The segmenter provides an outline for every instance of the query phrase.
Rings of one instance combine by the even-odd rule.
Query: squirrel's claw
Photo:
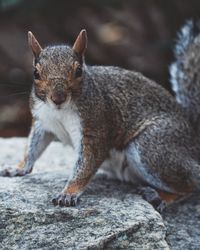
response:
[[[167,205],[165,201],[161,200],[159,205],[158,205],[154,208],[160,213],[161,213],[165,210]]]
[[[141,189],[141,187],[137,189],[137,193],[141,195],[142,195],[143,199],[144,199],[148,202],[160,213],[161,213],[165,210],[166,206],[166,202],[163,200],[161,198],[156,190],[150,187],[142,187]]]
[[[52,199],[52,202],[54,206],[58,206],[57,205],[61,206],[65,206],[67,207],[72,206],[76,206],[78,202],[78,199],[76,195],[74,193],[73,195],[65,194],[61,193],[63,194],[60,194],[56,197]]]

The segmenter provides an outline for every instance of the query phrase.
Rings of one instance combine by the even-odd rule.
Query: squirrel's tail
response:
[[[200,131],[200,20],[194,19],[186,22],[179,33],[176,45],[174,51],[176,61],[170,66],[170,74],[172,87],[176,97],[177,102],[180,103],[185,110],[188,117],[194,126]]]

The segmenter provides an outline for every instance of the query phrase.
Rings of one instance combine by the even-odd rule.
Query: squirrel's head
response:
[[[81,91],[82,85],[82,80],[84,72],[83,66],[84,60],[84,54],[86,50],[87,46],[87,35],[86,30],[82,30],[78,36],[72,48],[66,45],[54,46],[49,46],[43,49],[35,37],[31,32],[28,32],[28,43],[32,50],[34,57],[34,82],[33,86],[36,97],[42,101],[50,104],[57,108],[61,108],[79,95]]]

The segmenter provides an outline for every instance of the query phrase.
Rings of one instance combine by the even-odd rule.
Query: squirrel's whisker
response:
[[[28,96],[29,92],[18,92],[20,93],[15,93],[7,95],[0,95],[0,98],[6,98],[20,95],[26,95],[27,94]]]
[[[0,82],[0,86],[10,87],[21,86],[25,87],[30,86],[32,85],[28,83],[29,84],[24,83],[14,82]]]

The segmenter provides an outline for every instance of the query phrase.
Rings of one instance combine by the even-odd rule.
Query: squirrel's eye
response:
[[[35,68],[33,73],[34,77],[35,80],[39,80],[40,78],[40,76],[37,69]]]
[[[82,75],[82,69],[80,65],[76,68],[75,74],[75,78],[81,77]]]

